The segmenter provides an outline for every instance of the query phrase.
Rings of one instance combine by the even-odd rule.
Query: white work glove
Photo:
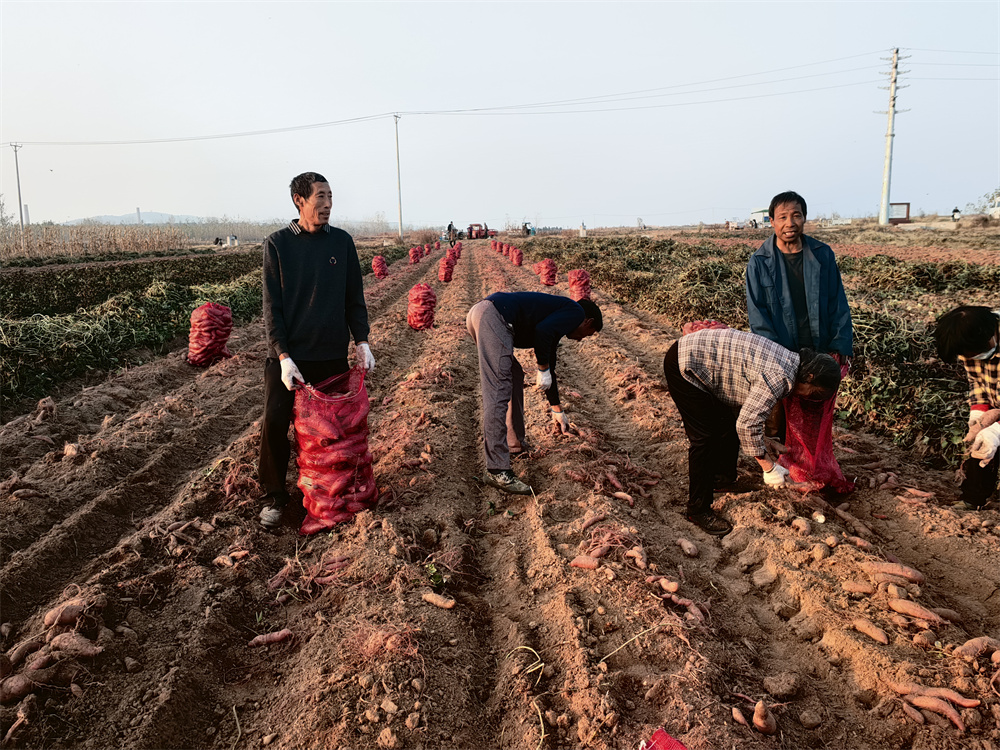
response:
[[[280,360],[281,380],[285,386],[290,391],[294,390],[298,387],[294,382],[305,383],[304,379],[291,357]]]
[[[562,434],[570,434],[570,427],[568,417],[564,411],[556,412],[553,408],[551,411],[553,422],[558,425]]]
[[[968,421],[968,425],[970,429],[978,423],[985,412],[980,410],[974,411],[970,410]]]
[[[373,371],[375,364],[375,359],[368,344],[363,342],[356,346],[356,353],[359,363],[365,370],[369,372]]]
[[[542,371],[538,371],[536,379],[536,387],[540,390],[548,390],[552,384],[552,379],[551,368]]]
[[[770,487],[777,487],[785,484],[789,475],[789,470],[776,462],[772,462],[772,469],[763,473],[764,484]]]
[[[1000,421],[980,431],[973,442],[971,450],[971,457],[980,460],[980,466],[985,468],[993,458],[1000,447]]]

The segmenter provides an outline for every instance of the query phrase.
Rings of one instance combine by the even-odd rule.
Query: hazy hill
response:
[[[196,223],[204,221],[204,217],[170,214],[148,211],[142,211],[142,223],[146,224],[175,223]],[[65,225],[76,225],[86,223],[113,224],[136,224],[140,222],[134,212],[126,215],[104,215],[72,220],[64,222]]]

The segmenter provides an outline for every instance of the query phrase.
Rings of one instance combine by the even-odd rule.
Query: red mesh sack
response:
[[[207,367],[219,360],[232,356],[226,345],[233,326],[231,309],[224,305],[208,302],[192,311],[187,360],[191,365]]]
[[[705,319],[707,320],[692,321],[684,324],[682,328],[682,336],[698,331],[708,329],[726,329],[730,327],[716,320]]]
[[[312,534],[353,518],[356,513],[377,504],[378,493],[372,471],[372,456],[368,448],[368,424],[369,402],[362,368],[356,367],[346,373],[329,378],[316,386],[307,385],[296,390],[293,413],[293,422],[297,444],[298,486],[303,493],[303,501],[307,514],[300,529],[300,534]]]
[[[440,248],[440,241],[435,241],[434,245],[434,249],[437,250],[441,249]]]
[[[452,279],[454,263],[449,261],[449,257],[443,257],[439,263],[439,268],[438,277],[441,282],[450,282]]]
[[[421,259],[422,255],[422,251],[416,247],[412,247],[409,252],[410,264],[415,264]]]
[[[521,266],[523,261],[523,254],[521,250],[517,248],[511,251],[510,258],[514,266]]]
[[[490,249],[496,251],[497,249],[497,241],[495,240],[490,240]]]
[[[550,259],[546,258],[538,264],[539,268],[538,274],[543,285],[551,286],[556,284],[557,265]]]
[[[389,275],[387,266],[384,256],[378,255],[373,257],[372,262],[372,270],[377,279],[385,279]]]
[[[425,244],[423,247],[424,252],[424,256],[428,256],[431,252],[431,248],[430,244]]]
[[[573,269],[568,274],[568,280],[570,296],[573,300],[590,299],[591,288],[590,277],[589,273],[585,270],[581,269]]]
[[[425,283],[418,283],[408,292],[408,308],[407,321],[409,326],[415,330],[425,330],[431,328],[434,322],[434,310],[436,303],[436,295],[429,285]]]
[[[658,728],[653,734],[649,741],[643,741],[640,743],[639,750],[687,750],[685,745],[670,735],[662,728]]]
[[[509,256],[510,250],[510,245],[506,243],[505,242],[502,246],[502,254],[505,256]]]
[[[458,257],[461,257],[462,246],[462,242],[458,241],[455,246],[455,248],[458,254]]]
[[[788,452],[780,457],[780,463],[789,469],[791,481],[808,484],[807,490],[816,491],[828,487],[841,494],[853,491],[855,483],[846,479],[833,454],[832,428],[834,420],[836,396],[820,402],[791,395],[783,399],[786,421],[786,445]]]

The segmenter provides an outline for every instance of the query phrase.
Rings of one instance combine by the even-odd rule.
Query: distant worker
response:
[[[514,348],[533,348],[537,366],[536,387],[544,391],[550,406],[551,418],[564,435],[570,432],[569,420],[561,406],[555,372],[558,342],[563,336],[579,341],[602,330],[603,320],[600,308],[589,299],[574,301],[565,297],[533,292],[502,293],[498,291],[470,308],[466,321],[468,330],[476,344],[479,358],[486,468],[484,483],[508,493],[531,494],[532,488],[516,476],[511,469],[511,455],[526,454],[524,415],[524,372],[514,353]]]
[[[456,243],[457,237],[457,233],[455,228],[453,222],[450,221],[447,230],[447,237],[451,247],[453,247]]]
[[[259,476],[267,504],[260,513],[260,523],[269,529],[281,525],[289,499],[285,484],[290,448],[287,435],[294,403],[294,390],[304,383],[316,384],[349,370],[348,345],[353,335],[359,364],[370,371],[376,364],[368,343],[369,325],[358,255],[351,235],[328,224],[332,206],[332,189],[325,177],[313,171],[295,176],[290,185],[292,199],[300,217],[265,239],[263,250],[263,309],[268,352],[264,367],[264,405],[259,462]]]
[[[1000,413],[994,410],[1000,410],[1000,311],[981,306],[961,306],[941,316],[936,326],[935,337],[939,355],[944,362],[952,362],[957,357],[965,369],[969,383],[969,409],[967,443],[971,443],[970,456],[962,465],[964,476],[958,501],[953,507],[959,510],[982,510],[998,487],[1000,471]]]
[[[732,530],[732,525],[712,510],[714,492],[734,486],[737,481],[737,464],[739,449],[758,462],[766,486],[779,487],[788,482],[789,471],[777,462],[778,454],[784,448],[764,435],[764,424],[775,405],[784,397],[793,393],[805,398],[828,399],[836,392],[841,379],[840,368],[832,357],[807,350],[796,353],[760,336],[732,329],[706,329],[682,336],[668,351],[664,360],[664,371],[669,391],[681,416],[688,439],[689,496],[686,519],[711,535],[723,536]]]
[[[833,251],[829,246],[803,233],[807,212],[805,199],[790,191],[776,195],[771,201],[768,212],[774,232],[750,258],[746,274],[746,297],[751,331],[796,352],[806,348],[830,354],[842,365],[848,365],[853,352],[853,330],[851,314],[842,280]],[[785,432],[783,413],[779,407],[774,416],[769,433],[783,440]]]
[[[961,212],[959,208],[955,207],[952,212],[952,218],[953,222],[958,222],[961,218]]]

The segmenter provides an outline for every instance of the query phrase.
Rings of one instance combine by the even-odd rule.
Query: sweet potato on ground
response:
[[[894,611],[917,619],[936,624],[945,624],[946,621],[938,615],[928,609],[909,600],[894,598],[888,600],[889,607]]]
[[[955,709],[948,703],[944,700],[926,695],[920,694],[912,695],[906,695],[906,700],[913,705],[931,711],[947,718],[957,727],[960,732],[965,732],[965,726],[961,718]]]
[[[966,658],[974,659],[985,653],[989,653],[1000,651],[1000,640],[987,636],[982,636],[968,640],[964,645],[955,648],[953,654]]]
[[[869,561],[861,563],[861,569],[873,576],[877,573],[882,573],[902,578],[910,582],[920,584],[925,583],[925,578],[923,574],[913,568],[900,564],[884,562]]]
[[[889,640],[887,635],[883,630],[864,618],[859,618],[854,620],[852,624],[854,629],[861,633],[866,635],[877,642],[888,646]]]
[[[248,645],[253,647],[266,645],[270,645],[288,640],[294,637],[293,632],[287,628],[280,631],[259,635],[250,641]]]

